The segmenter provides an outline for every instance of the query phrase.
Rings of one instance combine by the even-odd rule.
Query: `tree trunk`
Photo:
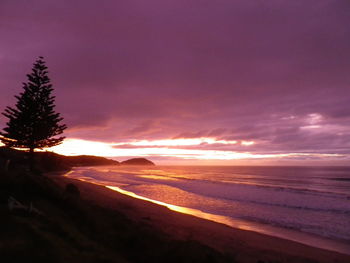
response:
[[[30,172],[34,172],[34,147],[30,147],[29,150],[29,166]]]

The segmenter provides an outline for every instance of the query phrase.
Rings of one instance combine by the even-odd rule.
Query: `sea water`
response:
[[[258,167],[222,166],[153,166],[146,167],[106,166],[104,167],[90,167],[76,168],[67,176],[111,187],[136,196],[188,209],[188,213],[240,228],[289,239],[315,246],[350,254],[350,167]]]

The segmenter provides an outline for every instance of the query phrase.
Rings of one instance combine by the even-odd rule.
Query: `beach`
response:
[[[156,233],[162,233],[175,240],[191,241],[195,241],[217,250],[224,254],[228,254],[232,256],[236,262],[350,262],[350,256],[336,252],[320,249],[284,239],[269,236],[246,230],[237,229],[211,221],[173,211],[167,208],[147,201],[134,198],[117,192],[102,186],[62,176],[49,177],[58,185],[63,188],[68,184],[72,183],[78,187],[82,200],[107,209],[121,213],[134,222],[151,228]]]
[[[292,168],[283,168],[293,174],[289,177],[285,175],[278,180],[280,172],[273,174],[269,168],[268,176],[259,175],[254,167],[242,167],[220,168],[224,172],[218,173],[217,167],[183,168],[179,167],[165,168],[160,166],[132,167],[119,165],[105,166],[105,160],[97,167],[93,157],[91,166],[70,167],[72,163],[67,157],[49,154],[37,155],[37,164],[34,171],[30,172],[23,162],[23,153],[4,149],[2,160],[11,159],[9,170],[1,170],[0,191],[0,254],[2,262],[19,262],[29,259],[33,262],[73,262],[77,263],[116,262],[204,262],[212,263],[241,262],[265,263],[270,262],[350,262],[350,256],[346,247],[343,253],[293,241],[292,233],[282,228],[274,228],[270,235],[260,230],[258,225],[248,221],[243,225],[229,223],[236,222],[230,213],[220,217],[220,209],[223,195],[229,194],[232,199],[238,194],[245,199],[235,207],[245,208],[250,214],[257,210],[246,209],[257,206],[252,199],[265,194],[260,211],[270,209],[278,216],[281,207],[272,202],[285,202],[287,205],[299,200],[300,194],[295,183],[295,175],[299,174],[302,185],[306,180],[318,181],[317,187],[322,190],[320,177],[310,176],[305,179],[302,173],[294,173]],[[342,201],[346,195],[347,169],[344,174],[332,170],[332,188],[328,183],[330,176],[326,174],[327,191],[318,194],[322,201],[311,199],[302,201],[305,206],[301,208],[293,206],[282,208],[303,212],[319,206],[320,213],[327,214],[327,207],[331,205],[334,209],[329,212],[329,216],[337,216],[342,208],[347,209],[347,203]],[[237,212],[243,211],[228,206],[228,211]],[[303,221],[310,224],[309,217],[303,217]],[[291,180],[294,184],[293,188],[287,187]],[[268,182],[269,186],[263,186],[261,182]],[[275,198],[274,192],[279,193],[279,198]],[[272,182],[279,186],[272,188]],[[313,187],[311,197],[315,194]],[[213,193],[217,194],[215,202]],[[252,176],[254,168],[256,176]],[[285,187],[281,190],[282,182]],[[295,197],[288,199],[284,196]]]
[[[65,175],[71,178],[105,186],[113,190],[132,197],[148,201],[168,208],[175,211],[228,225],[232,227],[290,240],[311,246],[348,254],[350,250],[350,231],[348,222],[350,222],[350,190],[349,168],[345,167],[277,167],[231,166],[102,166],[98,167],[77,167]]]

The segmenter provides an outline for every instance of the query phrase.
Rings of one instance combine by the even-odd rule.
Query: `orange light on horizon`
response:
[[[213,159],[224,160],[248,158],[252,158],[252,154],[248,153],[240,153],[231,151],[209,150],[187,149],[160,147],[161,148],[154,147],[150,147],[142,142],[142,146],[140,144],[140,148],[117,148],[118,144],[89,141],[77,139],[67,139],[61,144],[51,148],[54,152],[65,155],[98,155],[107,157],[130,156],[163,156],[187,159],[203,159],[208,160]],[[141,148],[143,146],[148,146],[145,148]]]
[[[274,154],[266,153],[266,154],[247,152],[238,152],[227,150],[184,149],[180,148],[169,148],[162,145],[158,146],[150,147],[151,144],[145,146],[145,141],[142,141],[142,146],[130,148],[118,148],[118,145],[124,145],[128,143],[119,144],[121,143],[109,143],[83,140],[79,139],[67,139],[61,144],[51,148],[52,151],[64,155],[94,155],[108,157],[124,157],[128,156],[141,157],[153,157],[151,156],[168,157],[182,159],[209,160],[229,160],[252,159],[270,159],[302,157],[338,157],[343,155],[337,154],[328,154],[306,153],[272,153]],[[253,142],[246,142],[247,145],[253,145]]]
[[[149,141],[149,140],[134,141],[127,144],[129,144],[135,146],[193,146],[202,144],[206,143],[207,144],[237,144],[237,141],[233,140],[228,141],[226,140],[216,140],[215,138],[205,137],[201,137],[197,138],[183,138],[173,139],[153,140]],[[121,144],[115,144],[117,147],[117,145],[121,145],[124,143],[119,143]]]

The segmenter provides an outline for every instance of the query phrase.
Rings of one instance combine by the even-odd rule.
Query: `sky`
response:
[[[0,85],[1,89],[0,110],[13,105],[34,62],[40,55],[45,57],[56,98],[56,110],[60,113],[68,127],[64,134],[67,138],[64,143],[52,150],[65,154],[91,154],[112,157],[122,160],[128,157],[143,156],[162,164],[272,164],[277,165],[300,164],[349,165],[350,150],[350,1],[346,0],[234,0],[93,0],[58,1],[44,0],[0,0]],[[0,129],[5,127],[6,117],[0,116]]]

